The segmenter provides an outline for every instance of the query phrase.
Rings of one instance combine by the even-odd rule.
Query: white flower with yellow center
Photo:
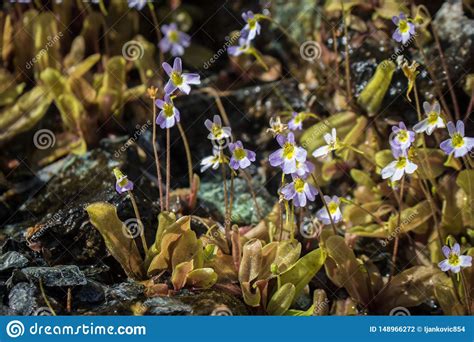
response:
[[[435,102],[432,107],[428,102],[424,102],[423,105],[424,110],[427,117],[418,123],[413,126],[413,128],[416,133],[420,133],[425,132],[429,135],[431,135],[433,131],[437,128],[444,128],[445,124],[443,120],[440,115],[440,106],[438,102]]]

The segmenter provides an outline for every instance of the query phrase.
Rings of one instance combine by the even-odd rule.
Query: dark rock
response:
[[[68,287],[81,285],[85,285],[87,281],[83,273],[78,266],[72,265],[63,265],[65,266],[45,267],[29,267],[22,269],[21,273],[25,274],[28,279],[38,281],[40,278],[44,286],[50,287],[54,286],[61,287]]]
[[[82,156],[70,156],[66,158],[57,172],[43,187],[40,191],[23,205],[19,212],[18,217],[27,217],[24,221],[10,226],[10,231],[14,230],[23,234],[26,228],[34,226],[37,228],[28,236],[28,243],[42,250],[43,257],[51,265],[74,263],[80,265],[94,263],[106,257],[106,249],[102,238],[97,230],[91,225],[85,208],[88,204],[98,201],[104,201],[116,205],[120,218],[125,220],[134,216],[132,205],[127,197],[117,194],[115,190],[115,179],[113,175],[113,168],[121,166],[134,182],[140,195],[137,199],[145,226],[156,226],[157,207],[152,203],[159,195],[149,179],[143,177],[138,164],[128,159],[128,150],[121,151],[127,139],[103,140],[100,148],[91,151]],[[155,232],[149,231],[151,237]]]
[[[15,285],[11,290],[8,297],[8,303],[11,315],[32,315],[39,306],[36,297],[38,295],[38,291],[35,285],[30,283],[22,282]]]
[[[235,297],[224,292],[214,290],[197,291],[192,291],[184,290],[176,297],[182,302],[191,306],[192,308],[193,315],[248,315],[249,313],[244,303]],[[221,310],[226,312],[225,314],[216,312]]]
[[[13,251],[0,255],[0,272],[11,269],[16,268],[20,268],[25,267],[28,263],[28,259],[20,253]]]
[[[190,315],[194,312],[191,306],[184,303],[178,299],[173,297],[153,297],[155,298],[150,298],[144,301],[142,305],[146,308],[146,314],[149,315]]]
[[[95,281],[88,280],[86,285],[82,286],[79,290],[74,297],[74,303],[86,304],[94,304],[103,302],[105,299],[105,286]]]

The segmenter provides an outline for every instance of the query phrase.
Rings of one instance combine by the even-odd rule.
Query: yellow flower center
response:
[[[174,85],[179,86],[183,83],[183,78],[181,74],[173,71],[171,74],[171,79]]]
[[[455,266],[459,266],[460,264],[460,260],[459,256],[455,253],[450,253],[449,258],[448,256],[448,261],[450,265]]]
[[[223,130],[221,126],[216,124],[213,124],[212,126],[211,133],[212,133],[214,137],[219,138],[223,135]]]
[[[453,147],[457,149],[463,147],[465,143],[464,140],[463,135],[462,137],[459,133],[455,133],[452,138],[452,143]]]
[[[407,161],[406,157],[401,157],[397,160],[396,167],[396,168],[401,169],[402,169],[406,166],[407,162]]]
[[[437,123],[438,119],[438,113],[434,112],[431,112],[428,116],[428,121],[429,125],[433,125]]]
[[[405,130],[400,130],[397,135],[398,140],[403,143],[407,141],[408,139],[408,132]]]
[[[409,26],[407,21],[405,20],[400,20],[398,26],[401,33],[405,33],[409,31]]]
[[[297,114],[294,119],[295,124],[298,124],[302,122],[304,118],[304,115],[302,114]]]
[[[286,159],[291,159],[294,157],[295,151],[295,146],[289,142],[286,142],[283,147],[283,157]]]
[[[249,27],[250,29],[254,29],[256,27],[257,21],[255,18],[252,18],[248,20]]]
[[[174,113],[173,114],[173,110],[174,106],[171,104],[165,103],[163,107],[164,115],[168,118],[172,117]]]
[[[300,193],[304,191],[305,182],[302,179],[298,178],[294,181],[294,187],[297,192]]]
[[[121,187],[123,187],[127,185],[128,184],[128,180],[126,176],[118,180],[118,185]]]
[[[169,41],[173,43],[177,43],[179,40],[179,33],[177,31],[173,30],[168,32],[168,37]]]
[[[333,215],[337,212],[338,208],[338,204],[334,202],[330,202],[328,205],[329,212],[332,216]]]
[[[244,149],[240,148],[236,148],[234,151],[234,158],[238,160],[241,160],[245,158],[246,156],[246,151]]]

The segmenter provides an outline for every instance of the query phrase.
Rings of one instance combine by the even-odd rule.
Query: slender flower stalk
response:
[[[311,176],[315,185],[316,189],[317,189],[320,196],[323,204],[325,208],[328,213],[330,212],[330,210],[326,201],[323,193],[314,175],[312,173]],[[334,234],[337,235],[337,231],[335,223],[333,219],[332,215],[329,215],[329,218]]]
[[[161,171],[161,167],[157,148],[156,139],[156,128],[157,112],[155,103],[158,89],[154,87],[150,87],[148,90],[149,97],[152,99],[153,115],[152,143],[154,156],[157,175],[157,180],[159,192],[160,202],[160,209],[162,212],[164,208],[163,195],[162,180]]]
[[[171,172],[170,151],[170,128],[166,128],[166,211],[169,211],[170,190],[170,181]]]
[[[187,161],[188,175],[188,179],[190,188],[193,182],[193,171],[192,156],[188,140],[185,131],[182,126],[178,121],[177,126],[179,131],[182,139],[185,151]]]
[[[145,253],[147,253],[148,249],[144,233],[144,228],[135,198],[132,192],[134,187],[134,183],[128,179],[126,175],[122,173],[120,169],[116,168],[113,170],[116,180],[116,191],[120,194],[127,193],[131,201],[132,205],[138,224],[140,228],[140,235],[142,243]]]

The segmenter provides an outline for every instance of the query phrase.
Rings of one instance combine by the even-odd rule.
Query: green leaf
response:
[[[324,139],[324,135],[331,132],[332,128],[336,128],[338,137],[341,139],[353,129],[354,122],[358,116],[352,112],[342,112],[332,115],[323,121],[317,123],[304,131],[300,140],[302,146],[310,153],[311,153],[317,148],[326,144]]]
[[[240,266],[239,273],[239,279],[240,283],[248,282],[249,283],[256,279],[261,271],[262,259],[262,245],[261,241],[256,239],[248,240],[243,247],[243,253]]]
[[[356,258],[354,253],[351,248],[348,247],[343,237],[333,235],[331,236],[322,236],[324,248],[327,252],[328,256],[325,265],[326,272],[328,276],[337,286],[346,288],[350,296],[356,300],[357,302],[365,305],[369,303],[370,298],[368,286],[369,282],[369,277],[361,261]]]
[[[286,283],[279,289],[273,294],[267,307],[267,312],[271,315],[283,315],[290,307],[295,296],[296,290],[295,286],[291,283]]]
[[[194,265],[193,264],[193,260],[189,261],[186,261],[179,264],[174,268],[173,269],[171,280],[172,284],[173,284],[174,290],[179,290],[184,287],[186,283],[188,275],[193,269]]]
[[[244,282],[242,283],[241,284],[241,288],[244,301],[247,305],[254,307],[256,307],[260,305],[261,295],[260,290],[257,286],[255,289],[255,292],[252,291],[252,287],[250,283],[248,282]]]
[[[463,210],[461,211],[462,215],[464,224],[467,226],[474,227],[474,210],[471,209],[474,207],[474,170],[464,170],[459,172],[458,176],[456,180],[456,184],[462,189],[458,201],[458,206]]]
[[[380,108],[383,101],[385,95],[390,85],[396,66],[392,61],[388,60],[383,60],[377,67],[375,73],[357,99],[359,104],[372,116],[375,115]]]
[[[21,96],[12,107],[8,107],[0,112],[0,142],[2,143],[11,139],[20,133],[25,132],[31,129],[42,119],[49,107],[52,101],[46,94],[43,87],[37,86],[32,89]]]
[[[206,289],[210,288],[217,282],[218,276],[216,272],[211,268],[201,268],[193,270],[189,273],[187,278],[186,285],[195,288],[199,288]]]
[[[295,299],[299,296],[301,292],[304,288],[316,274],[324,264],[326,258],[326,254],[324,250],[320,248],[312,251],[301,258],[290,268],[288,270],[281,274],[280,279],[282,285],[289,283],[293,284],[295,287]]]
[[[422,179],[433,179],[441,175],[446,169],[445,163],[447,158],[445,153],[439,149],[419,148],[416,150],[415,163],[419,166],[416,172],[416,176]]]
[[[398,214],[394,214],[389,218],[388,225],[391,232],[396,230],[400,233],[406,233],[414,230],[418,228],[427,221],[433,214],[431,207],[428,201],[424,200],[413,207],[402,210],[401,215],[400,222],[400,226],[397,230],[398,220]]]
[[[110,253],[121,265],[127,275],[135,279],[142,279],[144,275],[143,262],[134,240],[124,233],[125,225],[117,216],[117,209],[111,204],[104,202],[99,202],[88,205],[86,209],[92,224],[100,233],[104,239],[107,248]]]
[[[375,307],[380,308],[382,312],[387,313],[392,309],[399,306],[406,307],[411,307],[419,305],[434,296],[434,288],[435,282],[433,277],[442,273],[438,268],[431,266],[415,266],[393,277],[389,285],[382,290],[376,298],[375,303]]]

